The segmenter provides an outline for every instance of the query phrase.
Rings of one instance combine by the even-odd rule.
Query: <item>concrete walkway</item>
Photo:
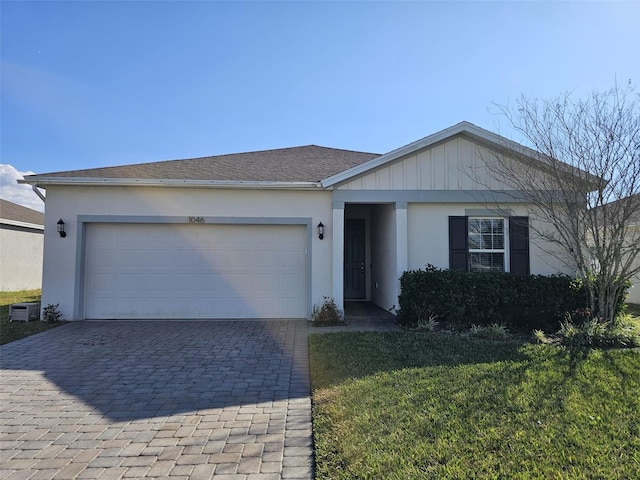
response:
[[[362,301],[347,301],[345,304],[345,325],[336,326],[318,327],[312,325],[309,329],[309,333],[319,333],[356,332],[379,331],[385,332],[392,331],[401,331],[404,329],[398,324],[396,316],[376,305],[370,302]]]
[[[0,388],[0,479],[107,479],[134,478],[268,480],[313,478],[311,417],[307,333],[307,322],[303,320],[274,321],[195,321],[75,322],[2,346]]]

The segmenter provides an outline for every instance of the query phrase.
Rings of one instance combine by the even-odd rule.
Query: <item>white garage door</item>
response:
[[[85,295],[85,317],[92,319],[192,318],[306,318],[306,227],[282,225],[126,224],[88,224],[86,234]]]

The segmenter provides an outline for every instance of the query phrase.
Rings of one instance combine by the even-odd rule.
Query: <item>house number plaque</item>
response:
[[[205,219],[203,217],[199,216],[189,216],[188,219],[189,223],[195,223],[200,224],[205,223]]]

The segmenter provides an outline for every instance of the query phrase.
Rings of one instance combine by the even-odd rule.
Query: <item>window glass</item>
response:
[[[470,258],[469,267],[472,272],[504,272],[504,253],[470,253]]]
[[[505,239],[505,220],[498,218],[470,218],[468,222],[469,267],[470,271],[484,272],[491,271],[504,271]]]

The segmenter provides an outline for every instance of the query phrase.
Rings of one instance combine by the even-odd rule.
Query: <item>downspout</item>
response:
[[[43,202],[44,203],[46,203],[46,198],[38,188],[37,185],[32,185],[32,189],[36,194]]]

